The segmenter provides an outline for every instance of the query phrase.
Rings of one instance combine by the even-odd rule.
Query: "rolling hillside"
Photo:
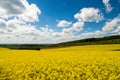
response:
[[[90,38],[84,39],[73,41],[65,42],[57,44],[51,46],[51,47],[55,46],[53,47],[60,47],[73,46],[87,45],[98,45],[102,44],[100,45],[105,44],[120,44],[120,35],[113,35],[115,36],[110,36],[98,38]]]
[[[36,50],[44,49],[49,48],[56,48],[65,47],[74,46],[89,45],[95,45],[110,44],[120,44],[120,35],[113,35],[115,36],[110,36],[98,38],[90,38],[84,39],[73,41],[66,42],[55,44],[1,44],[0,47],[4,47],[12,49],[20,49],[21,51],[21,49]]]

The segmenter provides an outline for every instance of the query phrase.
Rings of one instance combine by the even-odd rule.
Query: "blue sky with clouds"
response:
[[[53,1],[45,0],[2,0],[0,4],[0,43],[3,44],[12,44],[10,43],[17,44],[29,44],[27,43],[34,44],[40,44],[57,43],[74,40],[86,38],[95,37],[100,37],[112,35],[119,35],[120,33],[120,0],[51,0]]]

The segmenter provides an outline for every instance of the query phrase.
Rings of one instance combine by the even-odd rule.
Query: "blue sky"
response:
[[[106,10],[104,5],[102,1],[103,0],[70,0],[72,1],[68,0],[55,0],[51,1],[45,0],[31,0],[30,3],[34,3],[41,9],[42,13],[39,17],[40,19],[40,23],[38,23],[39,25],[37,26],[45,26],[47,24],[51,25],[51,27],[56,27],[57,22],[55,21],[58,20],[64,20],[62,19],[69,21],[75,22],[76,20],[75,18],[74,20],[74,15],[78,12],[83,8],[88,8],[90,7],[99,8],[107,19],[111,19],[117,16],[120,12],[120,4],[119,0],[111,0],[109,1],[112,7],[114,7],[114,8],[110,13],[106,13]],[[93,23],[93,25],[91,24],[93,27],[94,25]],[[90,26],[89,24],[88,26]]]
[[[0,39],[1,37],[0,43],[3,44],[9,44],[13,43],[16,44],[29,44],[27,43],[34,44],[38,44],[57,43],[74,40],[86,38],[95,37],[100,37],[112,35],[119,35],[120,33],[120,0],[51,0],[53,1],[45,0],[5,0],[7,1],[2,0],[0,4],[0,12],[1,10],[0,17]],[[9,5],[7,6],[4,5]]]

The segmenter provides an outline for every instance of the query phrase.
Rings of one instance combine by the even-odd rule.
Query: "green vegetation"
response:
[[[51,46],[51,47],[55,46],[53,47],[64,47],[68,46],[66,47],[70,46],[74,46],[87,45],[96,45],[109,44],[120,44],[120,35],[113,35],[115,36],[111,36],[99,38],[90,38],[79,40],[67,42],[56,44]]]
[[[14,45],[16,44],[6,45],[2,44],[4,45],[0,45],[0,47],[5,47],[10,49],[14,49],[23,50],[23,49],[30,50],[37,50],[49,48],[56,48],[65,47],[74,46],[89,45],[94,45],[109,44],[120,44],[120,35],[113,35],[115,36],[111,36],[99,38],[90,38],[79,40],[66,42],[55,44],[22,44],[18,45],[20,44]]]

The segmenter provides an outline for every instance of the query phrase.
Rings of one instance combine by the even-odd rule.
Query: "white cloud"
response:
[[[114,34],[118,35],[119,34],[120,36],[120,13],[118,16],[111,20],[112,21],[106,22],[106,23],[102,28],[102,30],[97,30],[93,32],[88,32],[80,34],[78,38],[80,39],[81,38],[86,38],[97,37],[101,37],[106,35],[110,35]]]
[[[116,34],[120,34],[120,15],[118,15],[118,16],[111,20],[112,21],[106,22],[107,23],[103,26],[102,30],[96,30],[92,32],[87,32],[79,34],[81,33],[79,33],[82,29],[83,31],[84,23],[85,22],[80,21],[73,23],[71,27],[67,28],[63,28],[63,30],[59,32],[55,32],[54,30],[51,29],[50,31],[50,28],[43,28],[42,31],[43,31],[42,35],[46,37],[41,38],[43,39],[43,40],[48,42],[49,44],[49,42],[52,43],[50,42],[55,43],[61,42],[74,40],[87,38],[91,38],[95,37],[94,38],[98,37],[102,37],[108,35]],[[111,31],[103,29],[105,28],[109,28],[108,29],[112,28],[113,27],[115,28]],[[78,32],[79,35],[74,35]]]
[[[32,21],[33,22],[39,21],[38,15],[41,14],[41,10],[38,8],[36,4],[30,4],[26,1],[28,0],[2,0],[0,3],[0,36],[1,40],[0,38],[0,43],[38,43],[36,42],[40,41],[40,36],[42,36],[42,32],[41,31],[37,29],[35,25],[31,25]],[[34,39],[37,39],[35,42]],[[29,21],[29,25],[28,23]]]
[[[113,8],[110,4],[109,1],[111,0],[103,0],[103,2],[106,8],[106,12],[111,12]]]
[[[12,15],[15,15],[24,13],[25,9],[25,7],[22,2],[21,0],[1,0],[0,5],[0,13],[1,11],[0,16],[4,17],[8,17]]]
[[[63,28],[62,31],[56,32],[58,31],[55,31],[52,29],[45,27],[43,27],[40,29],[42,32],[43,37],[41,37],[44,41],[41,42],[45,42],[45,41],[49,43],[56,43],[60,42],[58,43],[72,40],[75,40],[76,38],[75,33],[80,31],[83,30],[84,24],[84,22],[76,22],[74,23],[73,24],[71,27],[67,28]]]
[[[113,33],[115,34],[119,34],[120,36],[120,24]]]
[[[84,24],[84,22],[77,22],[73,24],[72,29],[72,30],[79,31],[83,30]]]
[[[38,16],[40,13],[41,15],[41,12],[39,8],[38,9],[37,5],[33,4],[29,4],[26,0],[23,0],[22,2],[24,5],[26,9],[26,10],[23,14],[19,15],[18,14],[19,19],[23,22],[32,22],[39,21]]]
[[[2,19],[0,19],[0,29],[6,29],[6,22]]]
[[[49,25],[46,25],[46,27],[49,27]]]
[[[116,29],[117,29],[118,26],[120,26],[120,14],[112,20],[108,22],[106,22],[105,26],[101,29],[105,32],[112,32]]]
[[[1,33],[0,38],[1,38],[0,41],[2,43],[6,43],[4,42],[11,43],[36,43],[34,44],[41,43],[55,43],[67,41],[73,40],[77,37],[74,34],[74,32],[79,31],[81,31],[83,26],[84,26],[84,23],[82,22],[76,22],[69,28],[63,28],[63,30],[59,32],[53,30],[53,29],[46,27],[40,27],[40,29],[38,29],[34,26],[33,25],[23,24],[21,26],[21,22],[20,24],[19,21],[15,18],[12,20],[7,21],[1,20],[0,21],[1,23],[5,24],[4,27],[6,28],[0,27],[0,35]]]
[[[84,22],[77,22],[73,23],[73,25],[69,28],[63,28],[62,33],[63,31],[64,35],[68,35],[66,36],[71,35],[72,35],[76,32],[81,32],[79,31],[83,30],[84,24]]]
[[[39,8],[34,4],[30,4],[26,1],[28,0],[2,0],[0,3],[0,17],[3,18],[9,18],[13,16],[18,18],[19,21],[24,22],[31,22],[38,21],[38,15],[42,13],[41,12]]]
[[[103,16],[99,9],[91,8],[84,8],[80,10],[80,12],[74,15],[74,18],[78,19],[78,21],[82,21],[91,22],[98,22],[102,20],[103,20]]]
[[[62,20],[58,22],[57,27],[67,27],[71,25],[72,23],[73,22],[69,22],[65,20]]]
[[[58,21],[57,27],[62,27],[64,28],[60,31],[56,31],[58,30],[51,29],[49,25],[45,25],[45,27],[40,27],[40,29],[36,28],[36,25],[33,25],[30,23],[34,22],[39,21],[39,14],[41,14],[41,12],[39,8],[38,8],[36,4],[29,4],[27,0],[3,0],[5,1],[1,1],[0,6],[0,43],[32,43],[36,44],[43,43],[41,44],[48,43],[55,43],[67,41],[83,38],[92,37],[96,37],[105,35],[109,33],[112,34],[120,34],[120,16],[117,17],[110,21],[106,23],[102,29],[103,30],[97,30],[93,32],[89,32],[83,33],[78,36],[78,35],[75,34],[78,33],[84,29],[84,22],[98,22],[102,20],[103,18],[103,16],[99,9],[91,8],[84,8],[78,13],[74,16],[78,21],[73,23],[65,20]]]
[[[73,23],[65,20],[62,20],[58,22],[57,27],[65,27],[62,29],[63,30],[58,32],[52,29],[47,25],[44,27],[39,28],[41,29],[37,29],[35,25],[31,25],[32,21],[33,22],[39,21],[38,15],[41,13],[40,9],[34,4],[30,4],[26,1],[28,0],[10,0],[12,1],[7,0],[5,1],[1,1],[0,6],[0,38],[0,42],[3,43],[54,43],[66,41],[72,40],[76,39],[75,33],[80,31],[83,30],[84,24],[83,19],[83,21],[79,21],[72,24]],[[84,18],[89,22],[88,18]],[[94,19],[95,23],[97,20],[98,19]],[[68,26],[72,25],[69,28]],[[7,5],[9,6],[4,6]],[[83,14],[82,11],[81,13]],[[29,21],[29,25],[28,23]],[[66,28],[67,26],[68,28]],[[99,14],[99,11],[98,12]]]
[[[89,32],[83,33],[79,35],[79,38],[93,38],[105,36],[106,33],[102,31],[98,30],[97,30],[93,32]]]

